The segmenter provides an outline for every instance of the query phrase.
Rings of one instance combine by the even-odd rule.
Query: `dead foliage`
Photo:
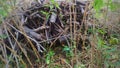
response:
[[[87,4],[88,3],[85,3],[77,1],[75,5],[75,3],[64,2],[61,2],[58,6],[54,4],[49,3],[47,4],[42,4],[35,2],[36,3],[32,3],[32,6],[26,9],[21,8],[17,9],[17,13],[15,10],[14,13],[7,19],[6,19],[3,31],[4,35],[5,33],[8,37],[5,41],[7,45],[9,44],[11,49],[12,47],[14,50],[18,50],[24,48],[27,50],[31,52],[33,51],[37,52],[35,53],[37,56],[39,52],[42,52],[46,50],[46,47],[52,47],[55,43],[59,43],[59,45],[63,45],[64,44],[70,46],[71,38],[72,36],[76,35],[76,39],[79,40],[80,36],[78,33],[78,31],[82,29],[81,33],[84,33],[85,28],[83,23],[84,21],[84,14],[86,18],[87,16],[87,12],[85,11],[89,11],[85,9]],[[17,44],[20,43],[22,44]],[[25,45],[20,45],[23,44]],[[74,18],[75,17],[77,18]]]

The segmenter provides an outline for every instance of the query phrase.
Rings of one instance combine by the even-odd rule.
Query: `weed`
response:
[[[72,68],[72,67],[77,68],[88,68],[86,67],[95,68],[113,68],[120,67],[120,54],[119,45],[118,47],[120,40],[119,36],[120,37],[119,33],[115,32],[117,30],[114,30],[114,32],[108,33],[108,32],[104,26],[100,27],[98,27],[102,25],[98,25],[99,22],[100,21],[95,22],[98,26],[97,25],[97,29],[95,26],[92,28],[88,29],[88,31],[87,35],[92,35],[92,38],[90,38],[91,46],[89,47],[85,47],[85,49],[84,51],[79,53],[76,48],[76,43],[74,43],[75,42],[77,37],[75,35],[76,33],[80,33],[75,30],[76,28],[76,24],[72,24],[73,17],[75,22],[76,17],[75,13],[74,8],[76,6],[72,6],[72,7],[70,10],[70,16],[71,16],[69,20],[70,20],[71,24],[70,26],[74,25],[74,35],[73,34],[73,30],[72,27],[70,27],[71,31],[70,33],[73,35],[70,36],[74,36],[71,40],[71,41],[75,41],[72,43],[70,43],[70,46],[64,46],[64,48],[62,50],[65,54],[66,57],[60,55],[60,56],[56,58],[61,60],[60,61],[60,63],[55,64],[59,66],[52,66],[53,63],[54,65],[54,56],[56,55],[54,51],[50,49],[46,55],[45,56],[45,62],[48,66],[46,67],[53,68],[62,68],[62,65],[59,64],[62,63],[67,65]],[[95,14],[92,15],[99,20],[100,20],[99,16],[100,16],[106,21],[103,23],[106,23],[107,17],[107,13],[110,8],[110,10],[112,10],[116,9],[115,3],[114,5],[112,2],[112,0],[94,0],[93,3],[93,7],[95,11]],[[31,60],[28,59],[30,59],[28,54],[25,52],[23,47],[20,47],[21,51],[26,53],[23,55],[25,55],[27,60],[24,60],[20,58],[24,58],[21,53],[17,54],[14,48],[14,47],[12,48],[7,48],[12,52],[12,56],[14,57],[10,57],[13,59],[9,59],[9,65],[12,67],[14,65],[19,68],[26,68],[27,66],[23,64],[24,63],[28,60],[29,62],[28,66],[30,63],[31,65],[32,66]],[[0,22],[2,22],[7,15],[8,15],[11,10],[10,5],[6,4],[7,2],[7,0],[1,0],[0,3]],[[48,19],[49,18],[51,14],[55,15],[54,9],[60,9],[58,3],[53,0],[50,0],[50,3],[46,5],[45,5],[48,9],[49,7],[49,12],[47,11],[40,11],[41,14],[45,15],[46,19]],[[9,58],[7,54],[4,52],[6,51],[5,48],[8,47],[3,43],[4,42],[0,43],[1,50],[3,50],[4,55],[0,55],[1,56],[6,56],[8,57],[3,59],[6,62],[2,62],[1,60],[0,63],[0,67],[5,67],[5,65],[8,66],[4,63],[7,62],[8,62],[8,58]],[[22,44],[16,40],[15,43],[13,42],[12,41],[11,46],[13,46],[12,44],[19,46],[24,45]],[[1,36],[0,34],[0,39],[8,38],[7,37],[7,36],[3,34]],[[36,61],[38,63],[42,61],[40,59],[39,61],[39,56]],[[107,10],[106,12],[105,10],[103,14],[101,11],[105,9]],[[60,14],[61,19],[64,15]],[[38,51],[35,50],[33,53]],[[1,46],[1,44],[3,45],[5,46]],[[10,30],[9,33],[11,33]],[[73,43],[75,44],[73,46]],[[77,35],[80,36],[82,35]],[[85,40],[80,40],[83,41]],[[22,61],[22,63],[21,62],[19,61]],[[18,63],[17,65],[15,64]],[[1,6],[2,4],[2,8]],[[72,12],[73,10],[74,12]],[[102,20],[101,22],[103,22]],[[16,23],[15,21],[14,23]],[[65,21],[64,23],[66,23]],[[14,37],[13,35],[12,37]],[[83,36],[82,38],[84,38]],[[27,41],[29,41],[28,39]],[[33,46],[32,48],[34,48]],[[27,47],[26,49],[28,49]],[[29,57],[27,57],[28,55]],[[65,66],[64,64],[63,66]],[[110,35],[107,35],[108,34]],[[31,52],[31,49],[30,50]]]
[[[73,52],[71,48],[69,46],[64,46],[63,51],[64,53],[65,51],[66,57],[72,57],[73,56]]]
[[[50,64],[52,62],[52,58],[55,54],[54,51],[51,50],[47,53],[46,58],[45,60],[47,64]]]

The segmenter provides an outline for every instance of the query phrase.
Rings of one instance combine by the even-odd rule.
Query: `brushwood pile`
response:
[[[86,11],[85,8],[87,4],[87,2],[82,2],[78,1],[75,3],[64,2],[56,3],[58,2],[53,3],[49,3],[45,4],[37,2],[33,3],[32,3],[31,7],[30,7],[26,9],[20,8],[21,10],[22,11],[11,14],[11,17],[8,18],[4,24],[6,24],[6,25],[3,29],[3,33],[7,35],[8,36],[5,40],[6,45],[9,45],[10,48],[14,48],[15,50],[20,49],[20,46],[18,47],[19,44],[15,43],[18,42],[25,45],[20,45],[23,47],[27,49],[27,48],[31,48],[31,52],[32,50],[32,46],[28,46],[32,44],[33,44],[36,49],[38,52],[42,52],[46,50],[46,45],[48,48],[48,46],[50,47],[56,43],[59,42],[59,45],[65,44],[66,45],[70,45],[71,40],[71,36],[74,36],[74,26],[75,24],[76,32],[75,34],[77,34],[77,31],[81,30],[81,26],[83,30],[84,21],[83,19]],[[78,35],[77,37],[79,37]],[[31,40],[31,44],[30,42]]]

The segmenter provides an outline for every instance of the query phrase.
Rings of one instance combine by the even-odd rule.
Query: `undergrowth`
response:
[[[116,10],[118,5],[114,5],[116,4],[112,3],[112,0],[95,0],[89,3],[93,6],[92,15],[88,15],[88,17],[91,17],[95,18],[91,20],[92,22],[92,26],[91,24],[90,29],[87,25],[86,17],[87,17],[85,13],[84,16],[85,16],[83,19],[85,18],[86,19],[82,22],[86,23],[84,33],[84,35],[82,35],[83,39],[81,39],[82,43],[81,44],[80,42],[78,46],[76,41],[77,35],[75,34],[77,31],[76,30],[76,26],[74,29],[75,32],[73,32],[74,36],[72,37],[71,38],[70,43],[71,41],[70,46],[66,45],[61,45],[57,44],[58,47],[53,48],[47,47],[48,51],[46,51],[43,53],[43,57],[42,57],[38,59],[38,57],[36,58],[33,57],[31,61],[29,57],[32,55],[26,53],[26,50],[22,49],[21,55],[20,53],[18,54],[13,50],[8,47],[7,46],[3,41],[6,37],[7,39],[7,35],[3,34],[0,31],[0,67],[2,68],[6,67],[7,68],[14,68],[12,67],[19,68],[26,68],[30,67],[43,68],[119,68],[120,66],[120,33],[115,30],[109,30],[111,29],[109,26],[109,28],[100,23],[101,22],[105,24],[107,22],[106,20],[110,17],[107,17],[107,13]],[[1,0],[0,3],[0,22],[1,24],[0,26],[1,28],[3,24],[6,17],[10,15],[11,9],[13,9],[15,4],[13,2],[14,1]],[[54,8],[55,5],[58,9],[60,9],[58,3],[53,0],[51,0],[51,4],[47,4],[46,6],[50,6],[50,9]],[[46,13],[48,12],[41,11],[41,13],[45,14],[46,18],[47,19],[52,12]],[[12,53],[13,53],[12,55],[8,55],[6,52],[6,47]],[[86,43],[85,39],[87,34],[89,42],[88,44],[87,42],[87,46],[85,45]],[[81,30],[79,31],[78,32],[78,34],[81,34],[82,30]],[[17,43],[21,45],[21,42],[17,42]],[[81,49],[80,49],[76,47],[80,46]],[[75,16],[75,14],[73,17],[74,21]],[[100,21],[102,17],[103,21]],[[85,8],[88,9],[88,6]],[[73,8],[75,7],[73,6],[72,6]],[[117,24],[120,25],[120,23]],[[114,25],[113,23],[112,25]],[[117,25],[116,27],[118,27]],[[24,43],[23,45],[25,45]],[[7,4],[8,3],[10,4]],[[34,55],[34,52],[33,53]],[[34,66],[31,66],[32,65]]]

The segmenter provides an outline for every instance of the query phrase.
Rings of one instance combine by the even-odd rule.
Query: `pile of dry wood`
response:
[[[83,3],[78,1],[76,3],[72,3],[62,2],[59,4],[53,3],[43,4],[37,3],[33,3],[31,7],[25,10],[24,8],[21,13],[16,13],[18,14],[18,18],[17,16],[13,14],[11,18],[13,18],[7,21],[9,22],[6,22],[7,26],[4,30],[5,30],[4,33],[10,37],[7,38],[7,42],[9,42],[12,46],[14,42],[14,46],[17,39],[17,41],[24,43],[22,42],[26,43],[25,41],[26,39],[32,41],[33,44],[35,44],[35,46],[39,52],[46,50],[44,43],[48,44],[52,46],[56,41],[61,43],[67,43],[65,44],[70,45],[71,34],[72,36],[71,32],[74,33],[74,24],[76,28],[76,30],[79,30],[83,21],[83,16],[86,10],[85,9],[87,3]],[[14,40],[12,39],[16,38],[16,40]],[[18,20],[19,18],[19,22]]]

